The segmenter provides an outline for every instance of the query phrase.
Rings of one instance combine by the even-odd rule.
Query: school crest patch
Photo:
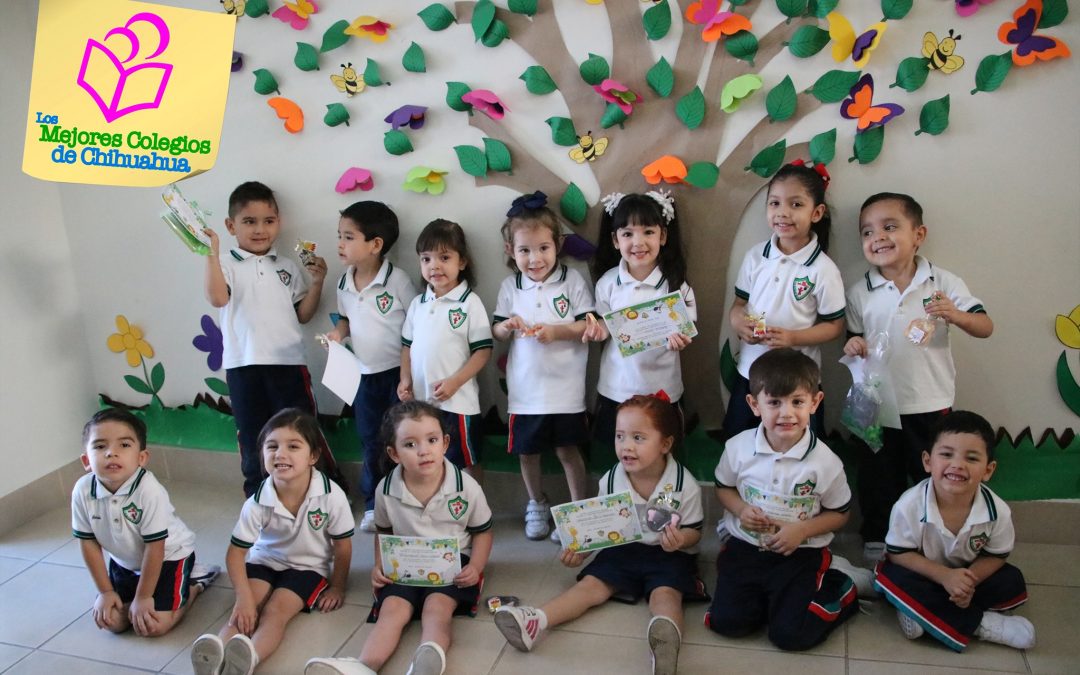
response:
[[[448,310],[448,317],[451,328],[456,329],[463,325],[467,318],[468,314],[459,308]]]
[[[138,507],[134,502],[131,502],[122,508],[122,512],[126,520],[134,524],[138,525],[141,521],[143,514],[143,510]]]
[[[291,273],[284,269],[277,270],[277,274],[279,278],[284,285],[289,286],[291,283],[292,276]]]
[[[969,537],[968,544],[970,550],[974,553],[979,553],[984,546],[988,543],[990,538],[988,534],[984,533],[979,533]]]
[[[794,486],[793,494],[796,496],[807,496],[811,495],[816,487],[816,483],[812,481],[808,480]]]
[[[448,511],[455,520],[459,520],[467,511],[469,505],[468,502],[461,497],[457,496],[447,502]]]
[[[394,302],[394,298],[388,291],[376,296],[375,300],[377,308],[384,316],[392,307]]]
[[[309,524],[312,529],[318,531],[324,527],[328,519],[328,515],[320,509],[307,512],[307,519]]]
[[[563,293],[561,295],[553,299],[553,308],[560,318],[565,318],[570,308],[570,301]]]
[[[816,285],[808,279],[810,277],[799,277],[794,279],[792,286],[793,294],[796,301],[800,301],[810,295]]]

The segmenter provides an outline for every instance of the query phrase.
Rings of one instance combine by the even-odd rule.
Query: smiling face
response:
[[[628,269],[634,278],[641,282],[654,270],[661,249],[667,241],[667,228],[654,224],[628,224],[612,233],[613,244],[619,251],[622,258],[627,264]]]
[[[868,262],[884,271],[902,271],[914,264],[914,258],[926,235],[925,225],[917,225],[906,212],[901,202],[894,199],[886,199],[867,206],[860,214],[859,230],[864,256]]]
[[[811,415],[815,412],[823,397],[823,392],[812,392],[803,387],[797,387],[792,393],[782,396],[772,395],[763,390],[755,396],[747,395],[747,401],[755,415],[761,418],[763,429],[770,446],[774,451],[783,453],[789,450],[801,440],[809,424]]]
[[[431,285],[437,297],[441,297],[458,285],[460,273],[466,268],[467,263],[457,251],[445,248],[434,251],[423,251],[419,253],[422,277]]]
[[[225,222],[229,233],[235,236],[240,249],[256,255],[265,255],[272,247],[280,231],[280,222],[277,207],[266,201],[250,201],[238,210],[234,217],[227,218]]]
[[[667,463],[664,456],[670,452],[674,443],[673,437],[664,435],[656,427],[650,416],[640,407],[624,407],[617,413],[615,436],[615,446],[618,459],[628,474],[643,473],[654,473],[659,477]]]
[[[149,454],[145,449],[140,447],[136,433],[129,425],[116,421],[105,421],[95,425],[90,429],[81,458],[84,468],[93,472],[99,481],[111,492],[115,492],[141,467],[148,461]]]
[[[931,476],[936,494],[943,498],[954,497],[964,500],[973,498],[981,482],[989,480],[996,467],[996,461],[989,461],[985,440],[980,436],[972,433],[942,433],[937,438],[929,453],[923,452],[923,467]]]
[[[776,234],[781,251],[789,255],[806,246],[811,238],[811,226],[822,218],[826,209],[825,203],[815,205],[812,196],[800,180],[792,178],[773,181],[769,188],[767,199],[767,219],[771,229]]]
[[[513,258],[519,271],[535,282],[541,282],[551,275],[556,269],[558,248],[551,230],[548,227],[517,227],[514,232],[512,244],[507,244],[507,254]]]
[[[408,478],[433,478],[443,472],[443,459],[449,445],[450,437],[443,432],[439,419],[428,415],[417,418],[404,417],[398,424],[395,430],[394,445],[388,447],[387,451],[391,459],[402,466],[403,474]]]
[[[351,218],[341,217],[338,226],[338,243],[337,250],[339,259],[346,265],[352,265],[360,269],[366,269],[381,264],[380,256],[383,246],[383,241],[381,237],[374,237],[370,240],[365,240],[365,235]]]
[[[264,467],[273,480],[276,486],[298,479],[309,480],[312,467],[316,464],[318,457],[306,440],[297,430],[287,426],[283,426],[272,430],[265,436],[262,448]]]

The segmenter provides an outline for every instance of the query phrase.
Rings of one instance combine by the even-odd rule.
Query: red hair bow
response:
[[[670,397],[665,390],[661,389],[654,393],[649,395],[662,401],[667,403],[671,403]]]
[[[822,178],[826,190],[830,184],[831,178],[824,163],[818,163],[814,164],[810,167]],[[802,159],[795,159],[790,164],[794,166],[805,166],[808,164]]]

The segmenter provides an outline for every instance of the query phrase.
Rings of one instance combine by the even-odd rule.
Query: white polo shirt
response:
[[[471,554],[472,535],[490,530],[493,524],[492,513],[482,489],[473,478],[444,458],[444,478],[441,488],[423,505],[409,492],[402,475],[402,469],[399,464],[379,483],[375,493],[375,524],[379,530],[401,536],[436,537],[445,538],[457,536],[461,553]]]
[[[404,272],[394,267],[388,260],[384,260],[374,279],[362,289],[356,289],[354,279],[354,266],[348,266],[337,286],[337,305],[339,314],[348,319],[352,341],[353,351],[359,362],[362,375],[378,373],[400,366],[401,354],[401,331],[409,305],[417,295],[416,287]]]
[[[951,299],[959,310],[974,313],[985,313],[981,300],[972,296],[966,284],[957,276],[932,264],[921,256],[916,256],[916,272],[907,289],[901,294],[893,283],[885,279],[875,267],[868,271],[862,279],[848,288],[847,326],[850,332],[868,337],[875,333],[888,332],[888,362],[889,372],[896,395],[900,414],[913,414],[937,411],[951,407],[955,399],[955,367],[951,351],[948,324],[939,320],[927,345],[914,345],[905,334],[912,320],[928,317],[923,308],[935,292],[940,292]]]
[[[620,462],[602,476],[599,482],[599,494],[604,495],[630,491],[639,522],[644,522],[648,501],[666,492],[670,492],[681,517],[679,527],[701,530],[703,525],[704,517],[700,488],[693,475],[672,457],[670,453],[666,457],[666,468],[651,495],[641,495],[632,487],[625,469]],[[660,546],[660,534],[642,525],[643,538],[640,543],[656,546]],[[700,548],[696,545],[683,550],[689,553],[696,554]]]
[[[354,519],[344,491],[318,470],[312,469],[307,493],[295,516],[280,503],[272,478],[266,478],[253,495],[245,501],[238,521],[232,533],[231,544],[248,550],[247,562],[262,565],[278,571],[286,569],[314,571],[329,579],[333,554],[332,541],[352,537],[354,533]]]
[[[96,540],[117,564],[136,573],[140,572],[146,543],[165,540],[164,561],[183,560],[194,551],[195,535],[176,515],[167,492],[152,473],[141,467],[114,493],[110,492],[92,473],[82,476],[75,485],[72,494],[72,531],[75,538]]]
[[[508,413],[533,415],[576,413],[585,411],[585,374],[589,347],[579,340],[558,340],[543,345],[534,338],[515,335],[510,343],[507,367]],[[536,282],[519,272],[504,279],[499,290],[493,323],[501,322],[513,316],[519,316],[530,326],[540,324],[570,324],[583,319],[587,313],[594,311],[591,289],[578,272],[561,264],[543,282]]]
[[[890,524],[886,539],[887,550],[891,553],[917,552],[930,560],[953,568],[966,567],[982,554],[1005,558],[1013,549],[1015,537],[1009,506],[984,484],[980,485],[965,523],[955,535],[945,526],[937,504],[932,479],[928,478],[903,493],[891,510]]]
[[[820,247],[816,234],[811,233],[810,243],[789,256],[781,251],[775,233],[769,240],[755,246],[747,252],[740,268],[735,287],[735,296],[747,301],[747,313],[764,314],[767,325],[793,330],[810,328],[820,321],[829,321],[841,318],[845,315],[844,287],[839,269]],[[742,343],[740,347],[737,368],[742,376],[748,378],[750,365],[770,348],[766,345]],[[821,356],[819,344],[794,347],[813,359],[821,367]]]
[[[480,414],[478,382],[475,377],[466,382],[449,400],[438,402],[434,401],[433,384],[452,375],[463,367],[474,351],[493,348],[492,335],[487,313],[482,302],[465,281],[438,299],[430,286],[410,304],[401,335],[401,344],[410,348],[411,371],[415,399],[431,401],[443,410],[464,415]]]
[[[294,306],[308,293],[308,281],[306,276],[293,261],[271,250],[265,255],[259,256],[240,249],[231,249],[220,257],[221,266],[230,294],[228,303],[220,309],[220,323],[223,336],[223,367],[227,369],[251,365],[301,365],[305,364],[301,329]]]
[[[603,349],[597,392],[605,397],[618,403],[636,394],[654,394],[663,389],[673,403],[679,401],[684,391],[682,379],[679,352],[662,349],[653,349],[624,358],[609,339]],[[596,284],[596,309],[601,316],[617,309],[651,300],[673,292],[658,265],[644,281],[637,281],[630,273],[623,259],[619,265],[606,272]],[[686,303],[691,320],[697,321],[695,295],[689,285],[684,282],[679,289]]]
[[[841,460],[808,428],[800,441],[785,453],[776,452],[770,446],[760,425],[754,429],[746,430],[729,440],[715,470],[715,486],[737,489],[741,497],[749,502],[748,496],[751,491],[773,496],[779,501],[786,497],[815,497],[810,518],[825,510],[844,512],[850,508],[851,494]],[[724,523],[729,533],[756,546],[758,541],[741,529],[738,515],[725,510]],[[835,535],[830,532],[809,538],[801,547],[825,548]]]

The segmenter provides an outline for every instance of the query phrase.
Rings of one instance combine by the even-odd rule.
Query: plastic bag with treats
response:
[[[876,453],[883,445],[883,427],[899,428],[900,423],[897,404],[887,367],[888,333],[875,333],[867,339],[867,357],[844,357],[840,361],[852,371],[853,384],[846,397],[841,414],[841,422],[852,434],[861,439]]]

